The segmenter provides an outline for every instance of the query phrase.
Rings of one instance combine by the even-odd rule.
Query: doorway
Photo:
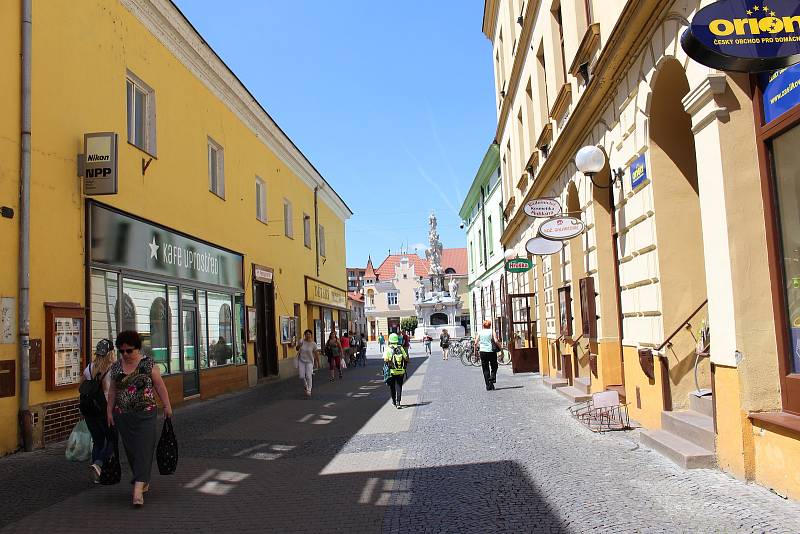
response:
[[[185,398],[200,394],[199,371],[199,346],[198,337],[198,310],[196,304],[192,302],[184,302],[182,308],[182,323],[183,327],[182,336],[182,341],[183,395]]]
[[[273,283],[257,282],[254,285],[255,303],[257,318],[256,358],[259,378],[278,375],[278,361],[275,325],[275,293]]]
[[[536,321],[531,319],[530,301],[533,296],[532,292],[523,294],[508,294],[506,314],[510,319],[509,323],[511,339],[508,344],[512,362],[512,369],[514,373],[539,372],[539,364],[537,340],[537,326]]]

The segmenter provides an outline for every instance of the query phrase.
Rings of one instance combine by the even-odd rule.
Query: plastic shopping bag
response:
[[[70,461],[87,461],[91,458],[92,444],[92,439],[85,420],[81,420],[76,425],[70,435],[67,444],[65,455],[66,459]]]

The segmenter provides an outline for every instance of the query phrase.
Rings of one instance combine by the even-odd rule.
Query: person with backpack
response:
[[[385,380],[390,389],[393,404],[397,409],[401,409],[402,388],[409,360],[407,353],[401,344],[400,338],[397,334],[393,333],[389,335],[389,345],[383,357],[384,363],[384,374]]]
[[[442,333],[440,335],[440,346],[442,350],[443,354],[443,360],[449,360],[449,349],[450,337],[447,329],[443,329]]]
[[[110,384],[109,370],[116,359],[113,342],[108,339],[101,339],[96,346],[93,359],[83,371],[79,388],[79,409],[83,416],[92,439],[92,448],[90,470],[90,480],[95,484],[99,483],[101,468],[110,451],[111,437],[106,415],[108,395]]]

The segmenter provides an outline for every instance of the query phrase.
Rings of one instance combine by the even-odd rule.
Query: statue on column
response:
[[[437,219],[433,211],[429,218],[429,246],[426,250],[426,258],[429,263],[429,275],[431,282],[433,292],[440,292],[444,291],[444,276],[441,264],[441,260],[443,248],[442,244],[440,240],[437,228]]]
[[[459,300],[458,292],[459,286],[459,284],[456,278],[451,278],[448,289],[449,289],[449,293],[451,297],[457,300]]]

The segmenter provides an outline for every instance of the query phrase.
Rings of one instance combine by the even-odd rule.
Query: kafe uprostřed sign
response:
[[[783,68],[800,62],[800,2],[796,0],[721,0],[707,6],[696,13],[681,39],[682,48],[692,59],[704,65],[721,70],[745,72],[758,72]]]

